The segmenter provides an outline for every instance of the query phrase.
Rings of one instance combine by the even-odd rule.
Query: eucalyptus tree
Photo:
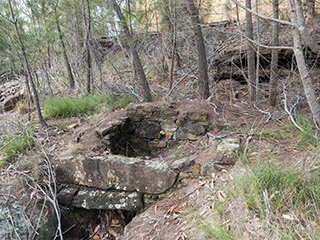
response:
[[[10,14],[10,18],[8,19],[13,25],[15,30],[19,45],[22,57],[24,69],[27,75],[26,85],[27,84],[28,86],[29,82],[30,82],[32,93],[34,103],[36,108],[39,121],[42,127],[47,127],[47,124],[44,119],[41,110],[40,106],[38,93],[33,79],[33,76],[31,68],[27,54],[24,42],[22,38],[21,31],[23,31],[23,27],[22,29],[20,25],[19,27],[19,20],[16,16],[16,14],[13,8],[12,2],[13,1],[9,0],[7,1]]]
[[[288,0],[288,6],[289,6],[291,22],[294,24],[292,35],[293,34],[294,47],[293,47],[296,60],[304,90],[307,100],[309,106],[312,114],[315,121],[318,126],[320,125],[320,105],[316,96],[314,87],[312,82],[312,78],[309,72],[305,59],[302,43],[303,36],[305,36],[306,27],[304,14],[301,1],[299,0]]]
[[[273,48],[272,51],[272,55],[270,71],[271,71],[270,78],[270,86],[269,93],[270,91],[269,97],[270,105],[272,106],[276,106],[276,92],[278,77],[278,59],[279,51],[277,48]],[[277,47],[279,44],[279,23],[273,21],[272,26],[272,45]],[[273,0],[273,18],[275,19],[279,19],[279,0]]]
[[[203,37],[200,20],[199,17],[199,13],[195,5],[194,0],[186,0],[187,5],[193,26],[193,30],[195,35],[195,40],[197,48],[198,57],[199,75],[198,84],[198,88],[199,94],[201,99],[207,99],[210,95],[209,89],[208,70],[208,66],[206,54],[206,50]]]
[[[74,77],[72,71],[71,66],[67,52],[67,51],[63,36],[63,33],[61,29],[61,24],[60,24],[58,8],[59,8],[59,0],[56,0],[56,3],[54,7],[55,19],[58,33],[60,41],[61,47],[62,47],[63,55],[64,60],[67,71],[69,83],[69,86],[72,90],[75,86],[75,84]]]
[[[255,90],[256,85],[255,72],[256,74],[255,61],[255,50],[253,45],[251,41],[253,41],[254,37],[253,29],[252,14],[251,12],[247,11],[246,12],[246,34],[248,39],[247,42],[247,60],[248,78],[249,94],[250,92],[251,101],[255,101],[256,99],[256,88]],[[246,7],[247,9],[251,10],[251,0],[247,0],[245,1]]]
[[[118,17],[120,22],[119,23],[122,28],[125,35],[125,39],[124,43],[127,49],[131,52],[133,61],[133,66],[139,80],[139,94],[141,94],[143,101],[147,102],[152,100],[151,92],[149,87],[145,73],[137,50],[135,44],[133,40],[133,36],[126,21],[126,19],[119,4],[118,4],[116,0],[109,0],[108,3],[112,5]]]

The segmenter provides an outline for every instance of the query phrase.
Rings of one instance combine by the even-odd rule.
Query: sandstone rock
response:
[[[107,209],[111,210],[115,209],[120,210],[127,210],[129,211],[134,210],[136,211],[142,209],[143,205],[141,193],[133,192],[109,191],[101,190],[92,188],[82,187],[78,187],[71,186],[63,188],[58,195],[58,199],[59,203],[67,206],[88,209]]]
[[[205,134],[208,128],[209,124],[208,122],[190,122],[186,121],[182,126],[178,128],[174,136],[174,139],[177,140],[194,140],[198,139],[199,136]]]
[[[158,139],[160,138],[160,134],[161,128],[159,123],[150,121],[142,121],[141,125],[136,130],[136,132],[134,133],[143,138],[152,139]]]
[[[55,168],[57,179],[60,183],[73,184],[96,188],[104,190],[108,190],[112,189],[132,192],[135,191],[143,193],[158,194],[162,193],[169,189],[174,184],[177,174],[176,172],[172,171],[166,163],[158,159],[146,160],[139,158],[133,158],[117,155],[109,155],[107,156],[87,157],[77,156],[70,160],[64,160],[63,155],[58,161]]]
[[[209,176],[218,171],[221,171],[225,169],[230,165],[234,165],[235,161],[236,161],[235,152],[239,149],[240,145],[240,143],[239,139],[235,138],[227,138],[223,140],[217,145],[216,155],[215,159],[213,159],[202,164],[200,174],[203,176]]]
[[[240,147],[240,143],[239,139],[235,138],[225,138],[227,139],[223,139],[222,142],[219,143],[217,147],[215,163],[221,165],[232,165],[234,164],[236,160],[235,153]]]
[[[187,118],[192,121],[201,122],[207,122],[208,120],[208,112],[202,111],[204,112],[188,112],[187,114]]]
[[[176,170],[183,171],[187,169],[191,166],[194,165],[195,161],[195,157],[193,156],[188,156],[190,157],[185,157],[180,159],[173,162],[171,166],[172,166],[172,169]]]
[[[166,148],[167,146],[167,141],[155,140],[149,142],[149,147],[152,149]]]
[[[24,211],[24,207],[19,205],[4,206],[6,205],[1,203],[0,204],[0,239],[4,240],[19,239],[28,239],[28,229],[30,226],[30,222]],[[12,221],[9,220],[12,219]]]
[[[126,117],[125,119],[117,119],[110,121],[101,123],[96,130],[97,134],[102,137],[106,136],[108,133],[112,132],[117,131],[120,126],[126,121],[127,121]]]

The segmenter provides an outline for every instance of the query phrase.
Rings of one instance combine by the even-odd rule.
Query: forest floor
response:
[[[247,96],[244,91],[239,91],[241,95],[235,98],[233,88],[238,90],[244,87],[235,82],[225,81],[221,86],[223,90],[212,102],[218,114],[219,120],[222,124],[221,131],[212,133],[216,136],[233,136],[241,139],[241,149],[236,155],[238,160],[234,166],[214,172],[210,176],[204,177],[196,174],[192,177],[181,178],[175,191],[171,191],[136,216],[126,227],[123,235],[113,234],[117,239],[172,240],[203,239],[320,239],[320,204],[319,199],[320,189],[320,167],[319,144],[310,133],[302,134],[291,124],[286,113],[280,108],[270,109],[267,103],[261,102],[256,106],[247,103]],[[55,119],[48,120],[49,128],[44,130],[34,122],[37,139],[50,156],[54,157],[66,151],[76,152],[89,151],[97,144],[89,138],[85,146],[76,144],[77,135],[84,129],[89,129],[94,126],[107,114],[107,110],[96,115]],[[162,154],[181,158],[185,156],[195,156],[198,167],[211,160],[215,153],[216,141],[207,135],[195,141],[182,143],[175,147],[168,150]],[[12,179],[2,171],[1,178],[1,196],[11,193],[16,201],[24,201],[33,193],[23,190],[18,183],[13,187],[9,183]],[[39,162],[39,150],[32,149],[17,158],[12,164],[26,172],[35,171],[33,164]],[[1,131],[9,130],[11,122],[18,119],[23,122],[27,121],[27,115],[19,115],[16,110],[0,115]],[[91,239],[103,239],[103,233],[97,234]],[[308,129],[307,119],[300,122]],[[300,189],[305,187],[309,189],[306,193]],[[232,84],[236,86],[229,89]],[[11,164],[7,169],[13,168]]]

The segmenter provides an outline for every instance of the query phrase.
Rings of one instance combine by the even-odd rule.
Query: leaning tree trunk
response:
[[[40,106],[38,93],[35,86],[32,75],[31,70],[28,59],[26,53],[25,47],[23,42],[22,39],[18,25],[18,22],[15,15],[13,11],[11,0],[8,0],[9,7],[12,20],[17,36],[19,42],[20,48],[22,55],[24,67],[27,73],[27,77],[30,82],[31,86],[32,94],[34,103],[36,107],[38,118],[40,123],[42,127],[47,127],[47,123],[45,121],[42,114]]]
[[[317,101],[316,95],[314,90],[314,86],[313,86],[311,77],[309,73],[303,52],[301,37],[301,33],[304,34],[303,29],[306,27],[304,23],[304,19],[301,19],[302,16],[297,11],[302,8],[300,0],[288,0],[288,5],[289,5],[291,21],[298,26],[296,26],[293,31],[294,48],[294,52],[301,79],[304,89],[308,104],[314,119],[317,124],[320,125],[320,105]],[[300,33],[300,28],[302,31]]]
[[[247,34],[246,34],[248,39],[247,42],[247,58],[248,78],[248,87],[251,99],[251,101],[255,101],[256,99],[256,90],[255,69],[255,50],[252,43],[251,44],[250,40],[253,41],[254,37],[253,31],[252,14],[248,11],[246,11],[246,30]],[[246,0],[246,8],[251,9],[251,0]]]
[[[189,12],[191,16],[191,20],[193,25],[194,33],[196,38],[195,40],[197,48],[198,57],[199,75],[198,84],[199,92],[201,99],[206,99],[210,96],[209,87],[208,68],[206,55],[206,51],[200,23],[199,15],[193,0],[187,0],[187,5]]]
[[[272,55],[270,71],[271,71],[270,78],[270,86],[269,93],[270,91],[269,97],[270,105],[272,106],[276,106],[276,97],[277,93],[276,91],[277,87],[278,75],[278,56],[279,50],[275,48],[276,49],[272,49]],[[279,44],[279,24],[273,21],[272,26],[272,45],[277,47]],[[279,19],[279,0],[273,0],[273,18],[275,19]]]
[[[70,89],[74,89],[75,85],[75,83],[71,67],[70,62],[68,58],[68,57],[65,44],[64,42],[62,33],[59,20],[59,17],[57,13],[57,5],[54,10],[55,10],[55,19],[58,32],[60,43],[62,48],[65,65],[66,65]]]
[[[139,82],[140,93],[142,96],[143,101],[148,102],[148,101],[152,101],[152,98],[149,86],[146,77],[143,67],[140,60],[139,55],[137,51],[133,42],[129,40],[132,38],[132,34],[131,34],[128,26],[125,20],[125,18],[121,10],[121,9],[116,0],[112,0],[112,3],[115,11],[120,21],[120,23],[123,29],[126,36],[126,42],[127,48],[129,48],[131,52],[133,60],[133,65],[140,83]]]

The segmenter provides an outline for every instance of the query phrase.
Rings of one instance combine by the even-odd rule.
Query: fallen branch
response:
[[[265,124],[269,122],[271,120],[272,116],[270,112],[266,111],[263,110],[258,107],[254,104],[253,103],[253,107],[257,110],[263,114],[267,115],[268,117],[265,122]]]

